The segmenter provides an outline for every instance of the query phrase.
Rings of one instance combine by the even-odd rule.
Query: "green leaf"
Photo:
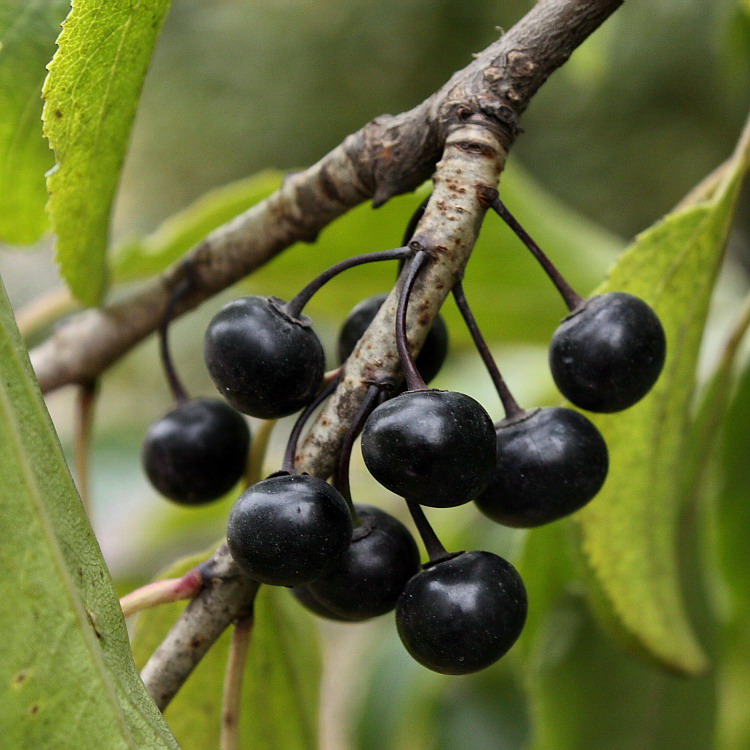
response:
[[[53,230],[57,236],[57,256],[63,275],[75,296],[84,304],[95,305],[103,299],[107,280],[106,257],[111,209],[143,81],[162,24],[170,5],[169,0],[76,0],[58,41],[58,50],[49,67],[49,75],[44,86],[44,131],[55,153],[56,164],[47,181],[50,198],[48,206]]]
[[[48,222],[44,208],[47,198],[44,173],[52,166],[52,155],[42,135],[41,123],[42,107],[41,91],[46,72],[46,66],[53,54],[60,25],[71,4],[68,0],[0,0],[0,241],[13,244],[29,244],[38,239],[46,229]]]
[[[750,615],[750,580],[747,574],[747,531],[750,526],[750,505],[749,499],[750,467],[747,459],[748,427],[750,416],[750,368],[746,368],[740,379],[727,416],[721,449],[721,478],[716,495],[716,537],[715,552],[724,587],[725,603],[720,644],[721,657],[720,674],[722,679],[720,732],[717,747],[721,750],[743,750],[750,745],[750,717],[746,709],[750,701],[750,632],[747,626]]]
[[[527,585],[530,604],[530,617],[519,644],[524,661],[523,673],[532,716],[533,738],[527,750],[673,750],[704,750],[712,746],[715,726],[716,689],[714,672],[689,681],[668,673],[658,666],[644,662],[625,652],[602,631],[590,613],[570,564],[572,545],[567,524],[552,524],[530,532],[519,569]],[[691,554],[691,562],[697,564],[697,555]]]
[[[317,747],[317,726],[320,665],[317,631],[310,615],[281,587],[262,586],[256,599],[249,656],[245,673],[240,720],[241,747],[251,750],[312,750]],[[219,746],[223,682],[231,635],[227,631],[209,651],[166,710],[165,717],[183,750],[202,750]],[[144,664],[163,639],[185,605],[179,603],[162,606],[142,613],[137,621],[133,647],[137,663]],[[206,553],[179,561],[160,577],[180,576],[205,559]]]
[[[487,337],[515,341],[534,339],[547,342],[563,311],[563,304],[535,261],[498,217],[489,216],[467,274],[467,295]],[[377,210],[368,205],[359,206],[326,228],[313,246],[296,245],[253,274],[246,283],[253,291],[290,298],[311,278],[339,260],[352,254],[397,246],[413,211],[430,189],[427,184],[413,195],[396,197]],[[598,283],[623,243],[550,196],[519,167],[511,166],[503,178],[503,192],[510,206],[538,240],[557,260],[576,288],[588,290]],[[126,281],[158,274],[216,227],[268,196],[281,184],[282,173],[266,172],[211,192],[165,222],[155,232],[142,239],[128,241],[116,251],[113,268],[115,281]],[[389,289],[395,278],[395,264],[376,264],[364,270],[347,273],[314,298],[308,309],[309,314],[339,321],[351,307],[366,296]],[[468,344],[470,339],[458,314],[450,303],[445,309],[454,342]],[[497,285],[501,283],[503,290],[499,309]],[[539,298],[551,300],[551,304],[539,304]]]
[[[0,564],[6,584],[0,602],[0,627],[4,635],[0,647],[0,737],[7,748],[61,748],[101,750],[112,748],[177,748],[135,669],[119,604],[107,570],[76,491],[13,318],[4,288],[0,283],[0,508],[2,512],[3,543],[0,547]]]
[[[622,413],[593,417],[609,444],[611,465],[609,475],[601,494],[576,516],[583,555],[599,600],[627,637],[667,667],[690,675],[706,669],[707,662],[688,621],[679,588],[678,521],[683,499],[681,491],[697,359],[710,298],[732,220],[732,214],[747,167],[749,136],[747,132],[712,197],[677,210],[638,237],[633,247],[620,259],[600,291],[621,290],[636,294],[651,304],[661,319],[667,335],[667,359],[663,373],[651,393],[637,405]]]
[[[750,582],[746,567],[742,562],[745,556],[750,518],[750,504],[747,499],[750,486],[750,463],[747,459],[748,424],[750,424],[750,368],[746,368],[739,380],[727,418],[721,448],[721,461],[722,475],[717,504],[717,522],[719,561],[721,572],[731,595],[732,607],[750,611]],[[725,393],[730,391],[729,386]]]

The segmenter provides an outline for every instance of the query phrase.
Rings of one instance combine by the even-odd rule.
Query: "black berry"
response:
[[[585,300],[567,316],[554,334],[549,355],[550,366],[555,383],[563,395],[579,407],[596,412],[615,412],[629,407],[641,399],[651,388],[659,376],[665,360],[666,340],[662,325],[653,310],[640,298],[621,292],[612,292]]]
[[[596,495],[606,478],[608,469],[608,451],[605,441],[595,426],[579,412],[564,408],[544,408],[522,413],[519,417],[504,420],[496,426],[497,459],[494,478],[476,500],[479,509],[496,522],[512,527],[533,527],[559,519],[581,508]]]
[[[183,403],[150,426],[143,446],[142,457],[144,468],[153,486],[166,497],[177,502],[190,505],[202,504],[217,499],[229,491],[241,478],[246,464],[250,442],[250,433],[244,418],[227,404],[217,399],[195,399]]]
[[[291,592],[297,601],[304,606],[307,610],[320,617],[341,622],[353,621],[335,613],[323,604],[314,596],[310,590],[309,585],[300,585],[291,587]]]
[[[526,591],[520,576],[510,563],[498,556],[484,551],[466,552],[429,564],[409,581],[396,606],[396,621],[399,635],[405,647],[414,659],[431,670],[447,674],[465,674],[486,668],[505,654],[517,640],[525,622],[527,611]]]
[[[449,507],[462,504],[476,497],[491,480],[495,463],[495,436],[492,421],[482,406],[469,396],[457,392],[434,390],[417,390],[404,393],[378,406],[368,418],[362,433],[362,452],[366,465],[376,480],[395,493],[424,505],[436,507]]]
[[[351,353],[387,297],[387,294],[380,294],[363,300],[350,311],[339,333],[337,348],[338,361],[342,364]],[[446,358],[448,350],[448,332],[443,316],[439,315],[434,320],[416,360],[416,366],[425,382],[429,383],[437,374],[441,368]]]
[[[394,517],[373,506],[358,504],[355,507],[361,523],[353,530],[350,546],[331,571],[307,586],[308,591],[328,611],[342,619],[357,621],[381,615],[393,609],[406,583],[419,569],[420,560],[417,545],[407,528]]]
[[[321,479],[306,475],[281,475],[268,478],[247,489],[234,505],[229,519],[227,535],[228,546],[238,566],[254,579],[264,583],[291,586],[310,582],[331,570],[348,547],[352,530],[351,515],[344,499],[336,489]]]
[[[241,412],[260,418],[277,418],[294,413],[309,403],[321,387],[325,363],[323,348],[307,317],[302,315],[297,319],[290,317],[283,309],[283,302],[277,299],[252,296],[234,300],[223,307],[210,322],[205,336],[204,349],[205,361],[214,383],[225,398]]]

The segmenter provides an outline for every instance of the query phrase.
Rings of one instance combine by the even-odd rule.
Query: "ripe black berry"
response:
[[[310,582],[329,571],[348,548],[352,529],[351,515],[344,499],[336,489],[321,479],[306,475],[281,475],[266,479],[247,489],[234,505],[228,523],[227,540],[229,548],[236,562],[249,576],[263,583],[291,586]]]
[[[205,361],[214,383],[225,398],[241,412],[260,418],[277,418],[294,413],[311,401],[321,387],[325,361],[323,349],[306,316],[302,315],[297,319],[290,317],[282,308],[283,302],[277,299],[252,296],[234,300],[223,307],[210,322],[205,336],[204,349]]]
[[[147,433],[142,452],[143,465],[151,482],[160,493],[177,502],[192,505],[205,503],[220,497],[229,491],[241,478],[247,459],[250,442],[249,428],[242,416],[224,402],[217,399],[194,399],[180,405],[153,424]]]
[[[335,613],[323,604],[314,596],[310,590],[309,585],[301,585],[291,587],[291,593],[307,610],[320,617],[336,621],[342,622],[353,621]]]
[[[351,310],[340,331],[338,339],[337,350],[338,362],[342,363],[351,353],[387,297],[387,294],[379,294],[362,301]],[[428,383],[436,376],[445,360],[448,349],[448,334],[447,327],[442,316],[438,315],[428,333],[421,350],[416,359],[416,366],[425,382]]]
[[[327,610],[342,619],[354,621],[363,620],[383,614],[393,609],[406,583],[419,569],[420,560],[417,545],[407,528],[394,517],[373,506],[356,504],[356,510],[361,522],[353,531],[350,546],[331,571],[307,586],[308,591]]]
[[[577,406],[594,412],[615,412],[635,404],[649,391],[659,376],[665,360],[666,344],[664,331],[656,314],[642,299],[626,293],[612,292],[585,300],[568,315],[557,329],[552,340],[549,356],[551,371],[556,384],[562,394]]]
[[[396,606],[396,621],[399,635],[404,645],[413,658],[431,670],[447,674],[464,674],[480,670],[492,664],[505,654],[518,638],[525,622],[527,611],[526,590],[517,571],[503,558],[485,551],[466,552],[429,564],[409,581]]]
[[[404,393],[378,406],[369,417],[362,434],[362,452],[366,465],[376,480],[395,493],[432,507],[450,507],[462,504],[476,497],[491,480],[495,463],[495,436],[492,421],[482,406],[469,396],[457,392],[434,390],[417,390]]]
[[[522,413],[519,417],[504,420],[496,426],[497,444],[497,458],[494,478],[476,500],[479,509],[496,522],[512,527],[533,527],[559,519],[579,509],[595,496],[606,478],[608,469],[608,453],[605,441],[595,426],[579,412],[563,408],[544,408]]]

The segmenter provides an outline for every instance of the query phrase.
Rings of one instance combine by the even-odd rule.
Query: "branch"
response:
[[[244,619],[250,615],[259,584],[240,574],[225,544],[201,567],[205,583],[202,592],[191,602],[142,670],[141,677],[147,689],[160,709],[164,710],[189,675],[212,645],[233,621]]]
[[[538,88],[603,21],[621,4],[622,0],[541,0],[522,20],[419,106],[401,115],[379,117],[354,134],[310,168],[289,177],[275,194],[210,234],[181,260],[130,298],[102,309],[92,309],[74,316],[30,354],[42,390],[46,393],[66,384],[89,382],[157,328],[173,288],[184,278],[188,264],[195,276],[195,289],[177,308],[174,315],[181,315],[255,270],[286,248],[299,241],[312,241],[327,224],[369,198],[377,207],[395,195],[413,190],[431,176],[452,130],[468,122],[479,124],[492,133],[506,151],[516,136],[518,118]]]
[[[419,350],[443,302],[455,284],[462,279],[465,267],[479,234],[487,205],[486,196],[493,195],[507,156],[502,144],[491,132],[477,124],[468,124],[456,129],[447,140],[444,153],[433,178],[434,190],[412,240],[434,255],[433,263],[421,272],[411,295],[407,316],[408,340],[414,354]],[[380,308],[375,318],[343,366],[343,378],[311,429],[297,458],[298,469],[325,478],[332,473],[346,432],[370,383],[402,374],[395,338],[395,321],[400,289],[399,284],[391,292]]]
[[[399,192],[412,190],[433,173],[434,192],[413,238],[436,258],[414,288],[407,324],[410,345],[417,351],[440,306],[456,282],[460,280],[517,130],[516,121],[540,85],[602,21],[620,5],[622,0],[541,0],[521,21],[422,105],[405,114],[377,119],[352,136],[313,167],[289,178],[276,194],[212,234],[188,256],[201,281],[196,292],[184,304],[181,313],[241,277],[296,240],[311,240],[326,223],[368,197],[378,205]],[[157,326],[170,291],[185,272],[178,264],[133,299],[103,311],[90,311],[75,319],[35,353],[34,360],[44,390],[94,376]],[[250,607],[258,585],[239,574],[225,546],[207,562],[223,573],[189,605],[141,674],[157,705],[164,709],[215,638]],[[400,373],[393,335],[398,291],[392,292],[345,365],[341,383],[312,428],[295,461],[298,469],[321,477],[331,474],[345,431],[366,390],[366,381]]]

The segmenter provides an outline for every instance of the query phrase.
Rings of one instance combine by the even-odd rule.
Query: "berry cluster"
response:
[[[451,675],[472,672],[494,663],[514,644],[523,627],[527,609],[526,591],[518,573],[508,561],[488,551],[446,551],[429,524],[422,507],[449,508],[473,501],[491,520],[513,527],[534,527],[566,516],[588,503],[602,487],[608,471],[608,451],[600,432],[581,412],[566,408],[522,409],[511,395],[476,324],[460,283],[452,294],[498,391],[506,416],[495,425],[481,404],[464,394],[427,387],[447,356],[448,338],[444,320],[437,318],[415,362],[406,337],[406,321],[411,289],[433,257],[417,243],[408,244],[420,212],[408,227],[403,248],[349,258],[326,271],[288,303],[276,298],[244,297],[221,308],[207,328],[204,351],[207,367],[220,393],[241,413],[270,420],[303,410],[292,430],[281,470],[247,488],[234,505],[228,522],[227,544],[239,568],[259,582],[290,587],[299,602],[318,615],[341,621],[360,621],[394,610],[398,632],[408,652],[425,667]],[[371,383],[346,436],[332,482],[295,471],[294,459],[300,434],[312,413],[337,388],[339,375],[324,376],[324,350],[302,309],[313,294],[329,279],[352,266],[382,260],[398,260],[404,265],[394,335],[405,379],[404,388],[393,388],[389,377]],[[591,411],[616,412],[637,402],[652,387],[664,363],[665,341],[661,323],[648,305],[630,294],[612,293],[584,299],[576,294],[497,197],[490,205],[511,226],[545,268],[571,310],[552,338],[549,363],[558,389],[575,405]],[[174,372],[167,348],[167,328],[173,307],[184,290],[175,291],[162,328],[162,351],[167,374],[179,406],[151,427],[144,449],[145,470],[159,491],[176,501],[190,504],[206,502],[227,492],[242,476],[250,441],[245,420],[223,401],[188,399]],[[352,502],[348,476],[352,447],[360,432],[363,461],[378,482],[404,499],[430,559],[422,566],[415,539],[400,521],[376,507]],[[354,308],[340,331],[338,361],[343,365],[386,298],[378,294]]]

